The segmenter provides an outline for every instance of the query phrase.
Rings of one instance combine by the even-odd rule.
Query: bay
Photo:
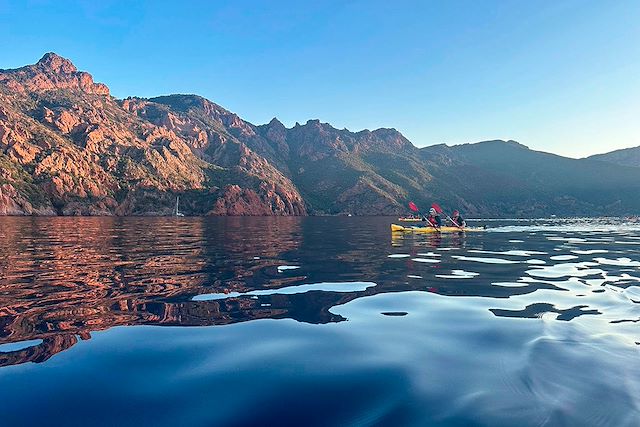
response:
[[[471,221],[472,225],[487,224],[486,232],[442,235],[389,232],[390,217],[233,218],[4,218],[0,218],[0,415],[3,425],[433,425],[451,426],[466,425],[640,425],[640,327],[640,226],[614,218]]]

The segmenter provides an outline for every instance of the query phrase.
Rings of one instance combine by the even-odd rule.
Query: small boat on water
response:
[[[412,226],[406,226],[391,224],[391,232],[409,232],[432,233],[455,233],[472,232],[476,232],[485,231],[485,228],[481,227],[464,227],[462,228],[450,226],[444,226],[436,228],[429,226],[424,227]]]
[[[184,217],[184,214],[179,211],[179,196],[177,196],[176,203],[175,212],[175,216],[178,217]]]

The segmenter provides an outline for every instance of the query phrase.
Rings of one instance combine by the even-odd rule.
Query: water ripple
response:
[[[0,223],[0,393],[0,417],[6,425],[43,424],[78,425],[90,418],[105,425],[280,425],[284,424],[357,425],[640,425],[640,369],[637,363],[640,339],[640,225],[623,223],[618,219],[551,219],[475,222],[490,225],[486,232],[463,235],[390,234],[388,218],[1,218]]]

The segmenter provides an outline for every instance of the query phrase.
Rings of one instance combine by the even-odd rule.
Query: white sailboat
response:
[[[184,217],[184,214],[180,212],[179,211],[179,197],[178,195],[176,201],[175,216],[178,217]]]

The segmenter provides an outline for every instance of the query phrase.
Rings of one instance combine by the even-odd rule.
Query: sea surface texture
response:
[[[483,232],[441,235],[389,232],[393,218],[327,217],[285,218],[2,218],[0,225],[0,425],[119,426],[244,426],[248,425],[301,426],[640,426],[640,225],[618,219],[529,220],[471,221],[489,227]]]

